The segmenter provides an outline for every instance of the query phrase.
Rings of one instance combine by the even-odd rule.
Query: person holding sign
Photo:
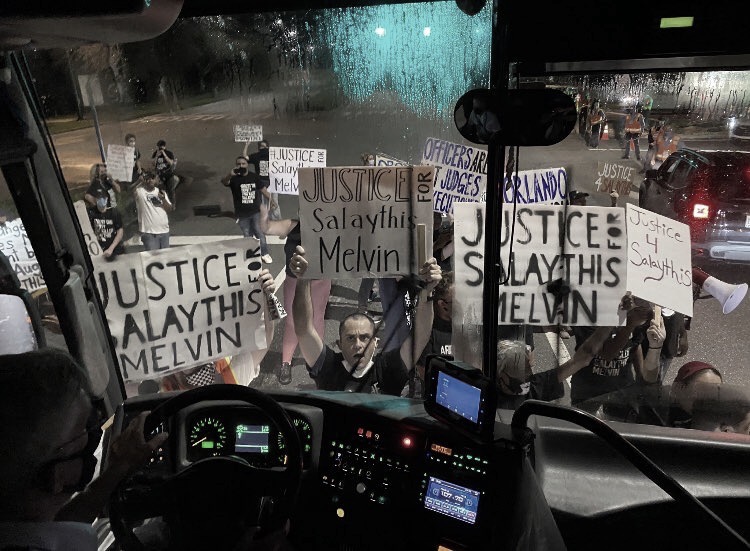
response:
[[[139,231],[141,232],[141,239],[146,251],[169,248],[169,222],[167,213],[173,211],[173,206],[164,192],[158,189],[159,177],[152,172],[146,172],[139,183],[133,190],[138,216]]]
[[[260,217],[261,197],[263,193],[268,194],[268,190],[263,185],[258,175],[250,172],[248,160],[242,155],[236,158],[236,165],[232,172],[222,179],[223,186],[231,188],[233,198],[236,220],[245,237],[254,237],[260,241],[261,253],[261,261],[269,265],[272,261],[265,236],[260,227]]]
[[[152,157],[154,163],[154,167],[161,183],[161,187],[165,188],[171,204],[175,205],[175,195],[176,189],[179,184],[179,177],[173,172],[177,161],[172,151],[166,149],[166,141],[162,139],[157,142],[157,149],[153,152]]]
[[[441,279],[441,271],[434,258],[430,258],[420,269],[419,278],[423,285],[418,298],[414,321],[414,334],[405,340],[399,349],[380,353],[376,352],[378,341],[373,320],[364,313],[356,312],[346,317],[339,326],[338,353],[324,343],[312,324],[312,302],[310,294],[311,280],[299,279],[292,309],[295,329],[308,370],[319,389],[369,393],[401,394],[408,380],[408,373],[416,363],[413,351],[418,355],[427,344],[432,326],[433,308],[428,302],[428,296]],[[304,249],[300,245],[290,262],[290,269],[299,278],[303,277],[308,267]]]
[[[122,242],[123,238],[123,226],[121,217],[116,208],[107,206],[108,202],[108,196],[101,194],[96,200],[96,207],[87,209],[92,228],[102,250],[102,256],[108,260],[113,260],[116,256],[125,252]]]

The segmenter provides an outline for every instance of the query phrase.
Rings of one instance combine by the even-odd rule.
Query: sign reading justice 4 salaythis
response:
[[[261,267],[259,243],[251,238],[117,256],[113,262],[97,262],[97,282],[112,335],[115,340],[117,356],[125,381],[137,381],[158,377],[223,357],[266,347],[263,307],[265,302],[258,278]]]
[[[418,272],[417,226],[424,223],[427,235],[431,235],[434,167],[337,167],[333,168],[300,168],[299,173],[299,204],[302,244],[306,251],[309,263],[306,278],[354,278],[404,275]]]
[[[551,325],[559,322],[573,326],[619,325],[618,312],[619,303],[626,290],[626,247],[627,241],[624,210],[620,208],[590,207],[568,207],[553,205],[530,205],[518,207],[514,222],[513,205],[505,204],[500,225],[500,282],[499,319],[501,324]],[[455,299],[457,303],[465,324],[481,324],[484,253],[484,233],[485,205],[481,203],[456,203],[455,208],[456,276]],[[548,284],[562,279],[568,282],[571,291],[567,294],[553,293]]]

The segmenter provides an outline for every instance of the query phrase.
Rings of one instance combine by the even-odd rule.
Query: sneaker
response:
[[[271,258],[270,254],[266,254],[261,256],[261,259],[264,264],[271,264],[273,261],[272,256]]]
[[[283,362],[278,370],[277,375],[278,380],[281,385],[289,385],[292,381],[292,371],[291,364],[287,362]]]

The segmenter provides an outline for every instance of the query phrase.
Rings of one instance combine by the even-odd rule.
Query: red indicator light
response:
[[[372,438],[372,431],[369,430],[365,432],[365,437],[369,439]]]
[[[358,428],[357,433],[357,434],[361,436],[362,434],[363,436],[364,430],[363,428],[362,428]]]
[[[409,448],[412,446],[413,442],[411,438],[407,436],[402,439],[402,443],[403,447],[408,448]]]

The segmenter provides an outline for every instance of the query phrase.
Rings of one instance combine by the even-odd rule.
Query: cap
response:
[[[587,193],[575,190],[571,190],[569,194],[569,200],[573,201],[582,199],[589,196],[589,194]]]
[[[684,364],[678,371],[674,381],[675,383],[684,382],[686,381],[694,375],[705,370],[712,370],[721,377],[721,372],[712,365],[708,363],[699,361],[692,361]]]

